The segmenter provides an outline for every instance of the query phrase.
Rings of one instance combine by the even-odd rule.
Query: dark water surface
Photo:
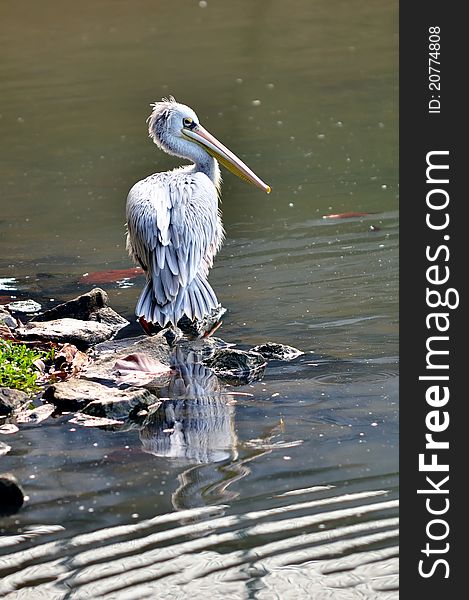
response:
[[[200,2],[194,1],[72,2],[4,2],[0,8],[0,303],[32,297],[46,308],[91,289],[82,274],[132,267],[124,248],[125,196],[134,182],[153,172],[171,168],[179,162],[159,152],[147,137],[145,124],[150,102],[170,93],[196,110],[203,124],[253,168],[274,190],[268,196],[225,172],[222,207],[227,238],[209,278],[228,314],[218,335],[242,348],[270,340],[293,345],[305,352],[292,362],[270,362],[263,380],[236,389],[251,394],[225,401],[208,393],[195,401],[173,401],[168,422],[183,414],[183,442],[169,445],[158,424],[146,431],[132,428],[115,432],[81,427],[63,416],[0,437],[12,449],[0,459],[0,472],[14,472],[29,499],[18,515],[0,520],[0,595],[9,598],[172,598],[341,599],[397,597],[398,371],[397,2],[298,1],[290,5],[278,1]],[[131,320],[142,277],[126,282],[103,284],[115,309]],[[350,212],[369,214],[345,219],[323,219],[324,215]]]

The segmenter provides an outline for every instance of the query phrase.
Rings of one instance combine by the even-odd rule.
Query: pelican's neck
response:
[[[194,163],[194,172],[201,172],[208,176],[218,190],[219,188],[221,179],[219,166],[217,160],[204,151],[201,154],[198,161],[197,159]]]
[[[159,140],[159,146],[168,153],[193,162],[193,166],[187,168],[194,173],[201,172],[208,176],[215,186],[218,191],[221,183],[221,178],[219,166],[217,160],[207,153],[206,150],[199,145],[194,143],[172,137]]]

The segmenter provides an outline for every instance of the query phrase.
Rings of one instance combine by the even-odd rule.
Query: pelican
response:
[[[236,175],[270,194],[270,188],[245,164],[201,125],[195,112],[189,107],[179,103],[171,96],[151,105],[153,109],[147,121],[150,136],[158,147],[169,154],[189,160],[193,163],[167,172],[156,173],[136,183],[129,192],[126,205],[127,249],[132,259],[145,270],[146,284],[138,301],[135,312],[143,328],[149,334],[152,323],[162,328],[176,324],[185,315],[192,321],[206,317],[219,305],[216,295],[207,280],[215,255],[222,245],[224,232],[218,205],[221,179],[218,161]]]

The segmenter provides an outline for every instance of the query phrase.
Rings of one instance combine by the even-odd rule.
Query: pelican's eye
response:
[[[196,123],[194,122],[192,118],[188,117],[187,117],[183,119],[183,126],[186,128],[190,129],[194,128]]]

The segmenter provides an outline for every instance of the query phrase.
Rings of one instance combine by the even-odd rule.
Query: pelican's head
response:
[[[179,103],[171,96],[153,104],[153,110],[148,120],[150,136],[159,147],[171,154],[194,160],[201,148],[208,154],[217,160],[234,174],[270,194],[271,188],[260,179],[247,165],[200,125],[197,115],[190,107]]]

